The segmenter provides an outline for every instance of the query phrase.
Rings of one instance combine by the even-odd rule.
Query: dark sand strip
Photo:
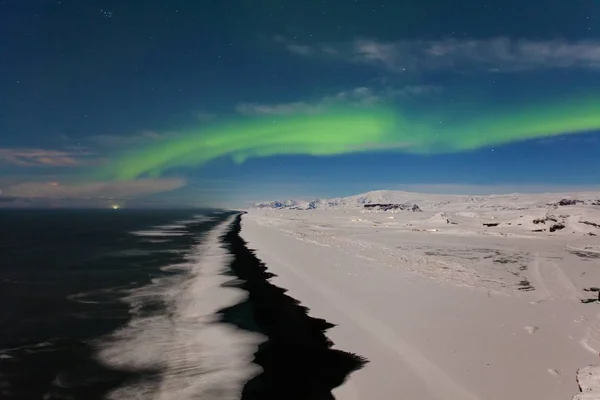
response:
[[[248,292],[248,300],[220,311],[223,321],[233,324],[242,329],[261,333],[267,337],[266,341],[260,345],[255,355],[254,362],[263,368],[263,372],[247,382],[243,390],[242,400],[286,399],[291,400],[309,400],[334,399],[331,391],[345,381],[350,373],[363,367],[368,362],[363,357],[332,348],[333,342],[325,336],[325,332],[335,325],[322,319],[310,317],[307,309],[300,302],[285,294],[286,290],[268,282],[274,276],[240,236],[242,213],[236,217],[231,229],[221,238],[234,257],[231,266],[232,274],[239,279],[229,283]]]

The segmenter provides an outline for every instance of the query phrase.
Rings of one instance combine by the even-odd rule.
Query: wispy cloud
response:
[[[11,185],[0,190],[0,194],[13,198],[51,198],[74,199],[119,199],[132,198],[175,190],[186,185],[186,180],[179,178],[164,178],[162,179],[143,179],[125,182],[95,182],[77,183],[43,182],[24,182]]]
[[[592,185],[542,184],[531,183],[525,184],[506,184],[502,183],[490,185],[480,184],[454,183],[416,183],[414,184],[388,184],[379,186],[391,190],[397,190],[417,193],[440,194],[473,195],[492,195],[515,194],[563,193],[592,192],[600,190],[600,185]]]
[[[289,51],[299,54],[304,55],[308,55],[312,53],[314,51],[312,47],[304,45],[288,44],[287,47]]]
[[[276,41],[283,44],[289,51],[304,56],[317,56],[340,59],[350,62],[377,65],[396,72],[445,69],[452,70],[472,69],[499,72],[509,72],[548,69],[559,69],[574,68],[594,70],[600,70],[600,41],[594,40],[571,41],[558,39],[548,40],[529,40],[525,39],[515,40],[505,37],[498,37],[486,39],[403,40],[386,42],[382,41],[362,39],[344,43],[317,45],[308,45],[300,44],[278,37]],[[296,51],[299,46],[303,51]]]
[[[276,42],[280,43],[287,48],[290,52],[305,56],[312,55],[316,50],[311,46],[299,44],[288,40],[284,37],[277,34],[274,38]]]
[[[327,108],[320,104],[312,104],[305,102],[292,102],[288,103],[273,103],[269,104],[253,103],[242,103],[236,106],[236,111],[245,115],[282,115],[305,114],[315,114],[323,111]]]
[[[213,113],[205,111],[200,111],[196,113],[196,117],[199,121],[204,122],[206,122],[214,120],[217,116],[215,113]]]
[[[133,147],[139,145],[145,145],[155,143],[164,140],[173,138],[176,134],[168,132],[160,133],[152,131],[141,131],[137,133],[129,135],[99,135],[93,136],[88,139],[91,144],[103,148],[112,148]]]
[[[93,153],[83,151],[57,150],[34,148],[0,148],[0,163],[10,164],[15,166],[30,167],[40,166],[49,167],[72,167],[97,164],[102,161],[93,157]]]
[[[380,89],[376,89],[363,86],[329,95],[316,100],[312,102],[299,101],[295,102],[263,104],[261,103],[241,103],[235,109],[240,113],[246,115],[284,115],[305,114],[309,115],[323,112],[334,106],[343,105],[359,107],[366,107],[384,103],[395,98],[409,98],[415,96],[421,96],[435,94],[441,92],[442,88],[437,86],[427,85],[417,85],[413,86],[407,86],[400,88],[387,87]]]

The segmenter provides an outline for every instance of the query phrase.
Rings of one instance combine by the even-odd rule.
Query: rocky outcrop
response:
[[[273,201],[275,202],[265,203],[258,203],[254,204],[254,207],[257,208],[261,209],[265,208],[272,209],[280,209],[284,207],[283,203],[282,203],[278,201]]]
[[[579,221],[580,223],[595,227],[595,228],[599,228],[600,230],[600,224],[594,223],[595,222],[585,221]]]
[[[546,224],[546,222],[558,222],[557,218],[556,218],[552,216],[547,216],[544,218],[538,218],[533,220],[533,223],[536,224]]]
[[[577,372],[576,379],[581,393],[574,396],[571,400],[595,400],[600,399],[600,367],[591,365],[580,369]]]
[[[553,205],[560,206],[566,206],[573,205],[584,204],[584,201],[580,200],[572,199],[562,199],[558,202],[553,204]]]
[[[368,204],[364,204],[363,206],[365,209],[374,210],[388,211],[393,210],[410,211],[415,212],[422,212],[418,205],[405,203],[405,204],[378,203],[377,203],[372,203]]]
[[[293,208],[299,205],[297,204],[299,203],[289,200],[291,201],[280,202],[282,201],[277,201],[262,203],[258,203],[254,204],[255,209],[256,208],[263,209],[273,209],[275,210],[287,208]]]
[[[561,230],[565,228],[565,225],[561,223],[557,223],[553,225],[549,228],[549,229],[550,232],[554,232],[558,230]]]

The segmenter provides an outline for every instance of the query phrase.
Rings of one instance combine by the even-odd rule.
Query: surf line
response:
[[[295,299],[285,294],[287,290],[274,285],[268,281],[275,276],[247,245],[240,235],[243,212],[236,216],[229,229],[221,238],[224,246],[233,256],[230,266],[232,275],[236,277],[229,285],[237,287],[248,292],[248,297],[242,302],[218,311],[222,322],[230,323],[241,329],[261,333],[268,339],[260,345],[254,355],[254,363],[262,368],[262,373],[250,379],[244,386],[241,399],[246,400],[271,399],[308,400],[335,399],[331,391],[343,383],[351,373],[365,366],[368,361],[362,356],[332,348],[333,343],[324,333],[335,325],[323,319],[315,318],[308,315],[309,310]]]

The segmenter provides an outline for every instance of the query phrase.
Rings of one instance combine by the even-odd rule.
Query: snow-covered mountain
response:
[[[520,194],[485,195],[478,196],[462,195],[428,194],[387,190],[379,190],[346,197],[326,199],[304,200],[293,200],[262,202],[254,204],[252,208],[279,210],[347,209],[365,208],[410,211],[434,211],[442,209],[446,211],[452,211],[455,207],[457,211],[485,209],[492,210],[514,210],[536,208],[543,208],[554,206],[567,206],[577,204],[600,205],[600,192],[566,193]],[[365,207],[365,205],[382,205],[378,206]]]
[[[298,210],[329,209],[364,208],[365,205],[371,205],[375,208],[380,209],[411,210],[418,211],[418,205],[415,209],[416,200],[425,200],[422,196],[427,196],[429,202],[434,199],[439,195],[424,195],[408,192],[379,190],[346,197],[326,199],[317,199],[308,201],[302,200],[295,200],[264,202],[254,204],[253,208],[281,210],[286,209]],[[446,198],[449,196],[441,196],[440,199]]]

